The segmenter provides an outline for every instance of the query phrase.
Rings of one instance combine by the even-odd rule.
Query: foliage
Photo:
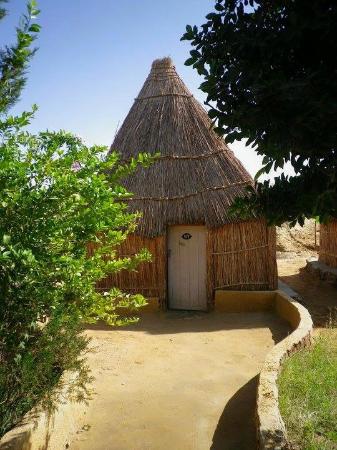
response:
[[[26,344],[25,351],[20,351],[21,359],[20,364],[14,364],[12,359],[2,360],[0,367],[0,437],[15,424],[20,421],[27,411],[31,410],[38,402],[48,411],[52,411],[57,405],[60,395],[65,393],[69,396],[74,396],[76,401],[86,401],[91,398],[90,385],[92,379],[88,368],[85,362],[85,354],[89,340],[81,333],[81,329],[78,323],[69,321],[66,325],[61,327],[57,321],[53,320],[49,325],[49,323],[39,332],[31,333],[31,339]],[[73,380],[60,378],[65,369],[75,374]]]
[[[337,156],[336,149],[337,85],[336,81],[337,61],[337,4],[332,0],[295,1],[279,0],[271,2],[264,0],[215,0],[215,10],[206,16],[207,21],[200,28],[188,25],[182,39],[189,40],[194,48],[186,64],[191,65],[206,79],[199,88],[207,94],[207,103],[210,107],[209,114],[216,124],[215,130],[221,135],[226,134],[226,142],[247,138],[247,143],[255,146],[258,154],[264,155],[262,170],[257,176],[272,169],[283,168],[286,162],[290,161],[296,173],[296,177],[278,176],[273,186],[271,182],[257,183],[257,192],[250,192],[245,201],[238,202],[240,212],[254,209],[265,212],[272,223],[279,224],[284,221],[303,222],[304,217],[320,216],[323,221],[330,216],[337,216]]]
[[[6,46],[0,50],[0,115],[8,112],[9,108],[14,105],[19,98],[26,81],[25,74],[29,62],[35,52],[32,46],[37,34],[40,30],[40,25],[34,22],[35,19],[39,13],[35,0],[31,0],[27,6],[27,13],[22,17],[21,22],[16,31],[16,43],[11,46]],[[0,0],[0,20],[6,16],[6,10],[1,5],[7,0]]]
[[[38,401],[53,402],[62,386],[61,375],[65,369],[76,372],[71,387],[77,389],[72,393],[80,399],[87,398],[87,383],[90,379],[83,355],[89,341],[81,333],[83,324],[100,320],[112,325],[120,325],[136,320],[132,315],[146,302],[141,295],[129,295],[115,289],[101,293],[95,289],[97,281],[120,270],[135,270],[140,262],[149,260],[150,256],[145,249],[132,257],[116,257],[116,248],[136,227],[138,215],[128,213],[123,199],[130,195],[120,184],[122,179],[139,165],[149,165],[152,159],[147,154],[141,154],[127,164],[120,163],[116,152],[106,156],[106,148],[97,146],[88,147],[77,137],[65,132],[43,132],[33,135],[24,130],[33,117],[34,111],[14,117],[7,115],[8,108],[17,100],[24,81],[24,71],[33,52],[30,47],[33,41],[32,35],[40,28],[29,23],[37,11],[32,1],[28,7],[29,15],[24,20],[24,27],[18,29],[18,43],[1,55],[0,102],[1,113],[0,130],[0,403],[0,435],[7,431]],[[97,244],[97,250],[92,254],[87,251],[89,241]]]
[[[331,450],[337,448],[337,394],[336,390],[337,370],[337,329],[327,329],[321,331],[320,336],[315,339],[312,349],[307,349],[295,354],[285,362],[279,381],[279,396],[281,413],[286,425],[290,441],[298,448],[305,450]]]
[[[145,250],[131,258],[116,258],[116,248],[136,226],[137,216],[126,212],[122,199],[129,194],[119,185],[120,179],[133,170],[140,160],[145,164],[150,160],[142,154],[128,165],[120,165],[116,153],[105,157],[105,147],[86,147],[80,139],[64,132],[53,133],[47,132],[35,136],[20,130],[14,131],[10,126],[2,135],[0,162],[0,287],[2,300],[0,306],[0,360],[8,369],[0,403],[6,410],[10,410],[12,398],[25,391],[18,373],[22,373],[26,377],[27,360],[32,367],[39,365],[39,361],[50,362],[49,370],[60,374],[72,362],[62,363],[68,350],[65,344],[52,358],[48,358],[61,338],[65,341],[65,336],[73,327],[78,328],[81,323],[103,320],[109,324],[122,324],[128,321],[128,316],[119,317],[120,311],[139,308],[146,303],[142,296],[125,294],[116,289],[106,292],[100,292],[95,289],[96,281],[120,270],[134,270],[140,261],[148,260],[149,256]],[[88,242],[95,242],[98,248],[91,256],[85,248]],[[56,327],[59,332],[46,337]],[[80,336],[78,348],[82,348],[82,340]]]

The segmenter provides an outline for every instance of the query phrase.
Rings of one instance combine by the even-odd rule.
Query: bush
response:
[[[140,163],[147,164],[151,158],[141,155],[127,165],[120,165],[117,154],[107,155],[104,147],[86,147],[79,138],[64,132],[31,135],[22,129],[30,117],[29,113],[17,118],[11,118],[2,123],[2,137],[0,157],[0,284],[1,295],[0,312],[0,434],[9,429],[40,399],[50,396],[51,388],[55,386],[64,370],[78,371],[78,395],[83,398],[87,395],[84,380],[88,380],[88,372],[80,355],[87,345],[87,339],[81,335],[81,324],[103,320],[108,324],[119,325],[135,319],[126,315],[118,316],[121,310],[136,310],[146,303],[142,296],[125,294],[116,289],[100,293],[94,288],[98,280],[122,269],[134,270],[139,263],[150,258],[146,250],[131,258],[116,258],[116,248],[136,227],[137,215],[128,213],[122,200],[129,195],[120,184],[120,180]],[[88,253],[86,248],[89,241],[98,244],[94,254]]]
[[[63,371],[68,370],[76,373],[75,381],[77,385],[81,384],[80,388],[72,385],[67,386],[70,394],[78,395],[77,400],[85,400],[91,397],[88,388],[91,380],[89,372],[84,360],[83,356],[79,357],[86,348],[88,342],[77,323],[71,328],[70,323],[60,331],[60,327],[55,323],[51,326],[47,325],[42,333],[36,333],[34,339],[29,343],[29,347],[22,354],[21,364],[13,364],[13,360],[3,360],[0,369],[0,396],[1,400],[0,411],[0,436],[8,430],[16,423],[20,421],[24,415],[28,411],[40,401],[47,410],[52,410],[57,403],[60,391],[65,387],[60,378]]]

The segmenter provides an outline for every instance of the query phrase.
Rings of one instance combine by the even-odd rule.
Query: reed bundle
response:
[[[320,224],[320,241],[319,256],[319,260],[332,267],[337,267],[337,218],[325,224]]]

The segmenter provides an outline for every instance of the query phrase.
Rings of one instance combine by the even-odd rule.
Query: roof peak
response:
[[[192,97],[192,95],[178,75],[172,60],[169,56],[161,59],[157,59],[153,61],[151,70],[143,86],[136,99],[136,101],[143,100],[160,98],[161,97]]]
[[[175,68],[175,67],[171,58],[169,57],[165,57],[163,58],[154,60],[152,64],[152,66],[151,71],[162,70]]]

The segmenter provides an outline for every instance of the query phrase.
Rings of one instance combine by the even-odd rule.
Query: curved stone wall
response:
[[[273,347],[266,357],[260,376],[258,385],[256,415],[257,419],[257,436],[259,450],[281,450],[290,448],[287,441],[286,430],[279,409],[277,380],[283,360],[293,352],[304,346],[310,344],[313,324],[309,313],[305,307],[281,291],[256,291],[252,292],[244,291],[224,291],[218,290],[215,295],[215,306],[216,310],[228,312],[238,312],[273,311],[289,323],[294,331],[287,337]]]
[[[278,290],[275,297],[275,309],[279,316],[283,318],[289,322],[294,330],[289,336],[276,345],[268,354],[261,372],[259,382],[257,396],[257,437],[260,450],[282,450],[290,448],[287,440],[286,429],[279,410],[277,379],[284,359],[292,353],[306,345],[310,344],[313,324],[309,313],[307,309]]]

